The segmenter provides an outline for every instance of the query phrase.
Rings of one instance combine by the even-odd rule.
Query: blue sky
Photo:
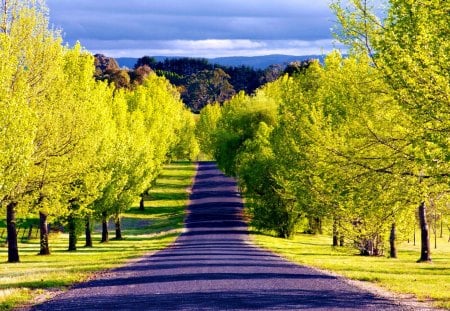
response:
[[[50,21],[52,25],[63,30],[64,39],[71,44],[78,40],[89,50],[94,53],[101,53],[114,57],[140,57],[144,55],[163,56],[216,57],[223,56],[250,56],[274,54],[305,55],[326,53],[338,46],[334,41],[331,31],[335,19],[330,9],[328,0],[125,0],[46,0],[50,10]]]

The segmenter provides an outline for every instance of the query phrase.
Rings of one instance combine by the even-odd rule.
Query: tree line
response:
[[[172,158],[195,158],[199,149],[194,136],[195,124],[192,113],[185,108],[176,89],[167,79],[148,72],[133,88],[121,88],[119,82],[108,83],[95,78],[94,57],[77,44],[71,48],[63,44],[60,33],[48,27],[48,8],[41,1],[27,0],[23,1],[3,1],[0,6],[0,202],[7,224],[8,262],[20,262],[16,227],[17,217],[25,218],[40,214],[40,255],[50,254],[48,235],[48,222],[57,220],[68,227],[69,235],[69,250],[75,250],[80,225],[84,225],[86,232],[86,246],[92,246],[91,230],[93,218],[103,222],[102,242],[108,242],[107,220],[113,218],[116,225],[116,238],[121,238],[121,213],[130,207],[140,195],[145,194],[162,169],[162,165]]]
[[[270,65],[266,70],[256,69],[246,66],[233,67],[211,64],[207,59],[195,58],[168,58],[163,61],[157,61],[152,57],[146,56],[140,57],[132,70],[121,69],[114,59],[98,54],[96,58],[96,75],[99,79],[111,81],[122,87],[130,88],[141,80],[143,75],[153,72],[168,79],[172,84],[176,86],[181,95],[183,101],[193,112],[198,113],[207,105],[216,102],[222,103],[228,100],[241,91],[251,94],[262,85],[275,80],[286,71],[294,71],[298,63],[292,63],[287,66],[281,65]]]
[[[396,243],[412,236],[414,228],[419,224],[421,235],[421,254],[418,262],[431,261],[429,222],[450,223],[448,203],[450,168],[449,164],[450,94],[450,44],[448,38],[450,24],[449,3],[442,0],[434,0],[424,3],[402,0],[390,0],[383,20],[377,17],[375,8],[366,0],[351,0],[344,5],[338,1],[332,5],[340,24],[337,33],[338,38],[349,47],[349,56],[344,58],[338,51],[330,53],[323,64],[314,61],[291,75],[286,75],[258,89],[254,95],[239,94],[221,106],[217,105],[209,106],[202,110],[197,129],[202,150],[214,157],[225,172],[238,178],[240,186],[247,198],[253,224],[257,229],[273,231],[280,237],[290,237],[301,227],[312,233],[319,232],[326,226],[332,233],[334,246],[349,244],[358,249],[362,255],[381,255],[388,244],[390,257],[397,257]]]

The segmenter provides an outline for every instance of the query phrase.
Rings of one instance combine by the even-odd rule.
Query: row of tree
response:
[[[101,219],[103,223],[102,241],[108,241],[107,221],[113,216],[116,224],[116,237],[121,239],[120,216],[142,194],[146,192],[160,171],[163,164],[171,157],[195,157],[198,149],[193,133],[195,125],[192,114],[185,108],[176,89],[164,78],[151,74],[131,90],[117,88],[112,84],[95,80],[94,75],[94,58],[77,44],[72,48],[62,45],[61,35],[48,27],[47,9],[41,1],[28,0],[24,1],[1,1],[0,13],[0,203],[7,219],[8,262],[19,262],[16,221],[18,216],[25,217],[40,213],[40,254],[50,254],[47,220],[58,218],[69,226],[69,250],[76,250],[77,224],[86,223],[86,246],[92,246],[91,231],[91,217]]]
[[[341,24],[339,38],[350,46],[350,56],[344,59],[337,51],[329,54],[323,65],[316,61],[290,77],[286,76],[260,89],[252,96],[240,94],[221,106],[211,106],[202,111],[197,129],[202,148],[216,158],[220,167],[230,174],[238,177],[241,187],[248,198],[254,224],[257,228],[275,231],[279,236],[288,237],[295,233],[300,223],[306,219],[310,233],[320,231],[323,223],[329,224],[333,237],[333,245],[351,243],[364,255],[378,255],[383,252],[385,241],[390,240],[390,257],[396,257],[396,240],[411,235],[417,219],[420,224],[422,243],[420,261],[430,261],[429,228],[430,208],[444,220],[449,220],[448,198],[450,179],[450,110],[450,44],[448,40],[450,29],[449,3],[442,0],[432,0],[424,3],[402,0],[390,0],[384,21],[380,21],[367,0],[351,0],[344,8],[339,2],[332,5]]]

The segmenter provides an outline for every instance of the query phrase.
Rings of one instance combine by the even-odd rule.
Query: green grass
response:
[[[8,310],[19,305],[30,302],[38,296],[44,296],[56,289],[63,289],[72,284],[88,279],[93,273],[119,266],[132,259],[164,248],[174,241],[181,231],[183,223],[188,195],[187,189],[191,186],[195,172],[195,165],[190,163],[178,162],[166,166],[162,174],[158,179],[145,204],[145,211],[140,211],[137,204],[124,214],[122,223],[124,240],[112,240],[108,243],[100,244],[100,232],[96,229],[93,237],[94,243],[94,248],[84,248],[84,236],[80,236],[77,252],[68,252],[68,234],[53,234],[50,238],[50,243],[52,254],[48,256],[38,256],[39,240],[34,240],[19,244],[21,262],[17,264],[4,263],[7,258],[7,247],[0,247],[0,277],[0,310]],[[113,236],[114,227],[110,226],[110,235]]]
[[[416,295],[419,300],[432,300],[433,304],[439,307],[450,309],[450,244],[446,239],[438,239],[438,249],[432,249],[432,263],[415,263],[419,257],[420,245],[404,243],[399,246],[398,260],[385,257],[360,257],[355,250],[350,248],[331,248],[331,237],[300,234],[291,240],[286,240],[253,232],[252,237],[255,243],[276,253],[292,261],[309,266],[331,271],[351,279],[372,282],[392,292]]]

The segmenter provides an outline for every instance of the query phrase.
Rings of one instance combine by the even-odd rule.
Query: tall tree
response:
[[[450,96],[449,65],[449,43],[447,39],[450,27],[449,5],[446,1],[436,0],[419,3],[403,0],[389,0],[389,8],[383,23],[379,22],[372,11],[368,1],[353,0],[349,10],[342,9],[339,5],[335,7],[342,26],[343,40],[357,49],[364,51],[372,57],[373,61],[407,118],[403,119],[403,126],[408,132],[401,141],[396,141],[383,136],[378,140],[398,151],[400,157],[410,160],[403,168],[401,174],[406,179],[416,179],[410,185],[417,197],[422,226],[422,253],[419,261],[430,261],[429,236],[424,210],[433,188],[448,185],[448,163],[446,155],[449,149],[448,135],[449,121],[448,101]]]
[[[15,215],[24,193],[28,193],[27,180],[30,175],[29,171],[35,159],[34,155],[38,132],[38,123],[40,116],[36,109],[41,103],[45,102],[53,81],[58,77],[58,68],[62,50],[59,34],[48,29],[47,9],[42,1],[2,1],[0,9],[0,49],[2,68],[0,75],[1,90],[0,99],[1,106],[0,145],[3,155],[0,161],[0,177],[1,181],[0,200],[7,206],[8,212],[9,244],[9,262],[19,261],[16,232],[12,228],[15,222]]]

